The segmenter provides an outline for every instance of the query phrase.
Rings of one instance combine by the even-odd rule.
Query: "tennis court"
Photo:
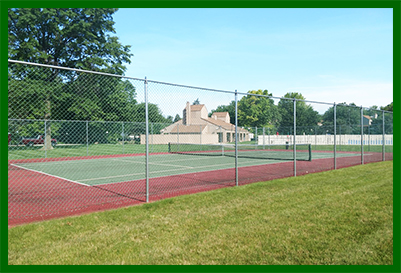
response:
[[[144,156],[131,156],[127,157],[103,158],[76,160],[40,162],[30,163],[18,163],[12,165],[26,170],[65,180],[74,183],[90,186],[124,182],[129,181],[141,180],[146,178],[145,167],[146,161]],[[226,151],[224,155],[215,154],[208,150],[204,150],[195,154],[187,149],[185,152],[180,153],[158,154],[149,156],[149,178],[164,177],[192,173],[197,173],[235,168],[234,150]],[[273,164],[291,161],[293,151],[274,150],[254,151],[249,149],[246,151],[239,151],[238,163],[238,167],[256,166],[269,164]],[[333,158],[333,152],[313,152],[313,160],[329,158]],[[357,152],[338,153],[336,157],[354,157],[361,154]],[[310,152],[307,150],[297,151],[297,156],[302,159]],[[313,161],[309,164],[314,164]]]
[[[134,154],[124,155],[120,154],[101,156],[14,160],[9,162],[9,225],[16,224],[121,207],[144,203],[149,196],[149,202],[181,195],[201,192],[236,185],[235,158],[235,150],[233,145],[181,145],[170,145],[169,152],[151,153],[148,158],[148,187],[146,181],[146,158],[144,154]],[[290,146],[263,147],[259,146],[238,145],[238,177],[239,185],[293,176],[294,172],[293,151]],[[311,150],[311,145],[297,145],[297,160],[296,169],[298,175],[333,169],[333,151],[323,151]],[[360,164],[361,154],[357,152],[337,152],[338,168]],[[376,153],[376,161],[380,160],[381,153]],[[372,154],[364,153],[365,158],[369,158]]]

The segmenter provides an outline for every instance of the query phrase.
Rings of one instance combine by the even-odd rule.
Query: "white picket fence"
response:
[[[334,135],[296,135],[296,143],[299,144],[325,145],[334,145]],[[293,144],[293,135],[258,135],[258,145],[281,144]],[[336,135],[336,145],[361,145],[361,135]],[[363,135],[363,145],[383,145],[383,135]],[[384,135],[385,145],[393,145],[393,135]]]

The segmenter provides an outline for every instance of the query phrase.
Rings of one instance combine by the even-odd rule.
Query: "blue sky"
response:
[[[307,100],[329,102],[350,102],[368,107],[373,105],[384,106],[393,101],[393,22],[392,9],[121,9],[114,15],[116,34],[123,45],[132,45],[131,50],[134,55],[126,73],[127,76],[179,84],[233,91],[246,92],[250,90],[266,89],[276,97],[284,96],[288,92],[300,92]],[[164,115],[174,115],[181,112],[187,100],[191,102],[199,97],[200,103],[205,103],[209,111],[232,100],[233,96],[192,92],[159,87],[150,96],[152,102],[158,104]],[[323,113],[327,107],[313,104],[313,108]],[[143,100],[142,92],[138,92],[138,100]]]

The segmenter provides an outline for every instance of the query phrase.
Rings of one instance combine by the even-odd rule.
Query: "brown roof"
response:
[[[206,126],[207,125],[182,125],[178,128],[177,124],[169,133],[199,133],[199,132],[204,130]]]
[[[365,117],[367,119],[371,120],[372,118],[371,117],[367,115],[363,115],[363,117]]]
[[[228,112],[215,112],[211,115],[221,116],[225,116],[229,114]]]
[[[230,130],[234,131],[236,126],[230,123],[226,123],[225,121],[212,119],[213,118],[208,118],[206,119],[202,119],[217,126],[221,126],[222,128],[226,130]],[[241,132],[248,132],[248,131],[240,127],[238,127],[238,131]]]
[[[199,111],[206,105],[202,104],[199,104],[201,105],[191,105],[190,108],[191,111]]]

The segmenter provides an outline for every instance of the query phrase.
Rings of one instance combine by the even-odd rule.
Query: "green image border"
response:
[[[401,4],[400,0],[382,1],[270,1],[265,0],[259,1],[205,1],[129,1],[92,0],[72,1],[58,1],[54,0],[30,1],[6,0],[0,2],[0,25],[1,41],[0,45],[1,55],[1,72],[0,103],[2,135],[5,137],[7,125],[7,104],[8,99],[7,92],[7,60],[8,50],[7,43],[8,8],[66,8],[70,7],[91,8],[230,8],[389,8],[393,9],[393,101],[400,101],[401,88],[400,83],[400,52],[401,46],[400,41],[401,25],[400,12]],[[400,183],[394,183],[393,190],[394,211],[393,216],[393,265],[357,265],[353,266],[349,265],[328,266],[320,265],[315,266],[303,265],[291,266],[287,265],[279,266],[275,265],[269,266],[250,265],[236,266],[200,266],[196,265],[184,266],[171,265],[167,266],[158,266],[154,265],[144,266],[129,265],[125,266],[97,265],[90,266],[84,265],[65,265],[61,266],[57,265],[42,266],[38,265],[8,265],[8,251],[7,247],[8,229],[8,189],[7,185],[8,177],[8,149],[4,140],[0,146],[1,154],[0,214],[0,228],[1,232],[0,243],[0,272],[125,272],[219,272],[223,271],[232,272],[401,272],[400,259],[401,255],[400,248]],[[394,181],[400,181],[400,160],[399,156],[401,152],[399,143],[394,140]],[[401,124],[400,111],[396,108],[394,112],[394,124]],[[394,126],[395,139],[398,139],[400,126]]]

